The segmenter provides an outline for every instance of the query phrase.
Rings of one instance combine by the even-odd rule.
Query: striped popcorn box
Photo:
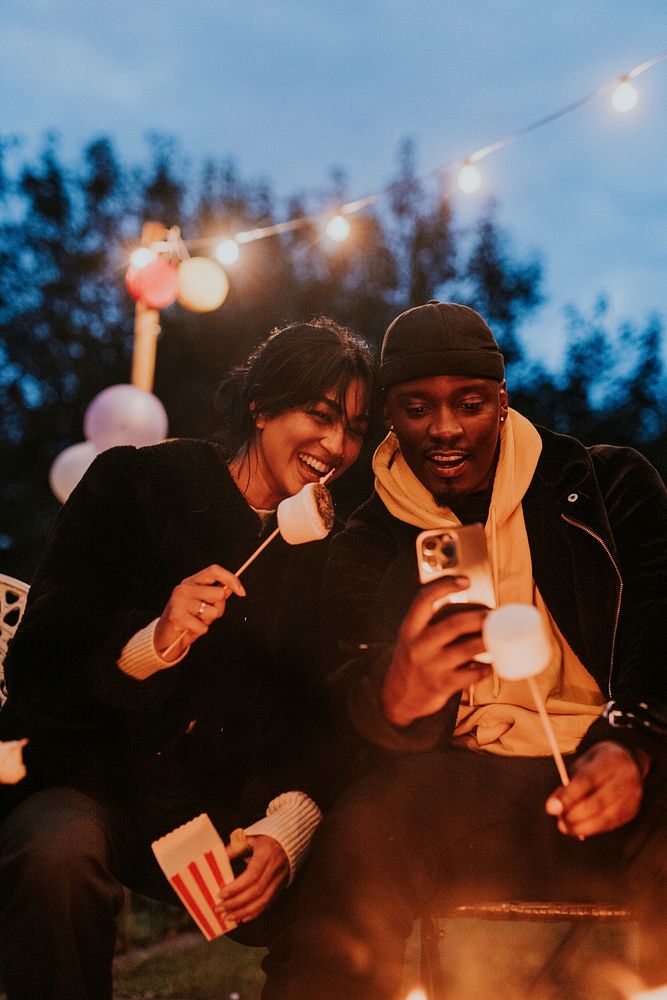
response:
[[[173,888],[207,940],[212,940],[237,926],[235,922],[215,912],[214,906],[218,903],[218,890],[234,878],[224,844],[207,814],[201,814],[152,843],[152,849],[161,868]]]

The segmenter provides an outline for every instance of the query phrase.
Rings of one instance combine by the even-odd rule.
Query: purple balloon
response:
[[[129,384],[122,384],[107,387],[91,401],[84,415],[84,432],[87,439],[93,442],[99,452],[117,445],[132,445],[139,447],[155,444],[165,439],[168,428],[167,414],[160,400],[151,393]]]

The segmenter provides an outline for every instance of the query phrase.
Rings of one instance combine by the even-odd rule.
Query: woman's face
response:
[[[368,425],[368,393],[366,384],[360,377],[351,381],[340,406],[335,388],[326,392],[322,398],[274,417],[267,417],[260,413],[256,418],[257,437],[250,449],[248,466],[250,477],[245,493],[246,498],[253,507],[272,509],[282,500],[297,493],[305,484],[316,482],[335,468],[334,479],[339,476],[357,459]]]

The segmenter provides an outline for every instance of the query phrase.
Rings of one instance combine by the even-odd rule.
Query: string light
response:
[[[630,110],[636,105],[638,98],[638,93],[635,87],[630,81],[628,76],[624,75],[620,79],[618,84],[614,90],[612,96],[612,105],[619,113],[624,113]]]
[[[158,254],[152,249],[148,247],[137,247],[130,253],[130,261],[131,265],[138,269],[142,269],[155,260]]]
[[[221,241],[215,248],[215,256],[220,263],[224,265],[230,265],[236,263],[239,258],[240,252],[240,248],[238,243],[234,238],[229,238]]]
[[[333,240],[337,242],[342,242],[350,235],[350,225],[346,218],[341,214],[337,214],[330,218],[327,223],[325,229],[328,236]]]
[[[341,241],[348,237],[350,229],[346,216],[371,206],[398,189],[404,182],[399,180],[381,191],[342,205],[338,214],[332,217],[323,213],[299,217],[272,225],[235,233],[233,237],[195,238],[189,240],[175,239],[153,245],[152,249],[140,248],[130,257],[136,267],[145,266],[152,259],[144,256],[153,252],[173,252],[178,241],[178,257],[187,254],[187,245],[213,245],[216,258],[223,264],[231,264],[239,258],[239,245],[302,228],[312,224],[323,225],[330,239]],[[481,174],[474,164],[531,132],[554,121],[611,91],[613,106],[622,113],[632,109],[638,100],[637,90],[630,81],[667,58],[667,49],[612,81],[597,88],[584,96],[528,125],[513,132],[471,153],[464,159],[457,176],[458,187],[466,193],[472,193],[481,187]],[[434,176],[447,173],[461,164],[460,160],[439,166],[425,176]],[[142,265],[135,261],[134,254],[141,254]]]
[[[464,193],[469,194],[473,193],[481,187],[482,179],[480,172],[469,160],[465,160],[463,165],[458,174],[457,181],[459,187]]]

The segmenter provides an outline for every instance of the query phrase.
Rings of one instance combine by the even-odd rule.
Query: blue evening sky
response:
[[[333,166],[346,170],[350,199],[381,190],[395,173],[398,143],[408,136],[416,142],[419,174],[447,164],[566,105],[667,49],[667,3],[663,0],[467,0],[461,3],[427,0],[182,0],[113,0],[0,0],[0,131],[23,136],[33,152],[49,129],[60,133],[63,155],[74,157],[88,140],[101,134],[111,136],[124,159],[141,163],[147,155],[146,135],[153,131],[174,135],[191,158],[232,156],[245,179],[266,177],[280,196],[323,189]],[[557,364],[567,302],[588,313],[601,291],[609,295],[614,326],[625,319],[642,326],[653,311],[667,319],[667,58],[635,80],[641,96],[635,111],[619,116],[604,96],[517,141],[479,163],[486,183],[474,197],[452,192],[458,221],[469,222],[490,195],[498,201],[498,216],[518,252],[540,251],[544,262],[546,303],[520,332],[532,355]]]

